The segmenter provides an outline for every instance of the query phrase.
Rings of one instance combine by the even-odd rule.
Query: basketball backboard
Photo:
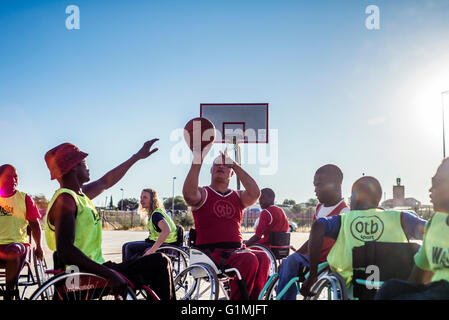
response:
[[[206,103],[200,104],[200,117],[208,118],[215,126],[217,135],[215,143],[232,143],[235,136],[237,143],[268,143],[268,103]]]

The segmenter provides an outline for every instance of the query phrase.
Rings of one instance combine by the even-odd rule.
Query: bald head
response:
[[[364,176],[355,181],[352,187],[351,204],[351,210],[364,210],[378,207],[382,196],[382,190],[381,186],[379,182],[376,178],[369,176]]]

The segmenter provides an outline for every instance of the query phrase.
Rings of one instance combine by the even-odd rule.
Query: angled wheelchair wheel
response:
[[[163,253],[169,257],[171,261],[173,273],[173,278],[176,278],[177,275],[189,265],[189,257],[188,253],[183,250],[182,248],[172,245],[163,245],[157,249],[156,252],[160,252]]]
[[[174,282],[177,300],[217,300],[219,296],[219,281],[215,271],[208,264],[198,263],[189,266],[180,272],[175,279]]]
[[[270,276],[278,272],[277,260],[276,259],[272,251],[268,248],[262,245],[256,244],[255,244],[248,248],[256,250],[261,250],[265,252],[268,256],[270,259],[270,267],[269,276]]]
[[[316,296],[306,297],[306,300],[348,300],[348,291],[344,279],[337,273],[330,273],[325,276],[318,279],[316,283],[312,286],[311,290]]]
[[[136,300],[135,293],[128,287],[125,297],[116,296],[112,293],[107,281],[103,277],[88,273],[79,272],[77,273],[62,273],[51,278],[43,284],[31,295],[30,300],[42,300],[65,301],[99,300]]]
[[[279,275],[276,273],[269,277],[268,281],[267,282],[266,287],[264,287],[259,297],[259,300],[276,300],[276,291],[278,284],[279,279]]]

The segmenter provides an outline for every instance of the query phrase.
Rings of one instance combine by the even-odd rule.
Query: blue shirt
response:
[[[408,239],[414,239],[423,240],[423,230],[427,220],[422,219],[415,215],[404,210],[401,214],[401,223],[403,230],[405,234]],[[324,235],[335,240],[337,239],[340,230],[341,224],[341,218],[340,214],[335,216],[319,218],[317,221],[320,221],[324,227]]]

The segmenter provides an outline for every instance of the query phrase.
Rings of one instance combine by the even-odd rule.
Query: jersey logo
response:
[[[4,207],[0,206],[0,216],[12,216],[13,208],[11,208],[7,206]]]
[[[213,206],[213,210],[216,216],[220,218],[231,219],[234,217],[236,211],[234,206],[230,203],[226,201],[222,200],[219,200],[215,202]]]
[[[384,225],[382,221],[379,217],[375,216],[362,216],[354,219],[350,225],[350,229],[352,236],[358,240],[365,242],[378,240],[382,235],[384,231]]]

